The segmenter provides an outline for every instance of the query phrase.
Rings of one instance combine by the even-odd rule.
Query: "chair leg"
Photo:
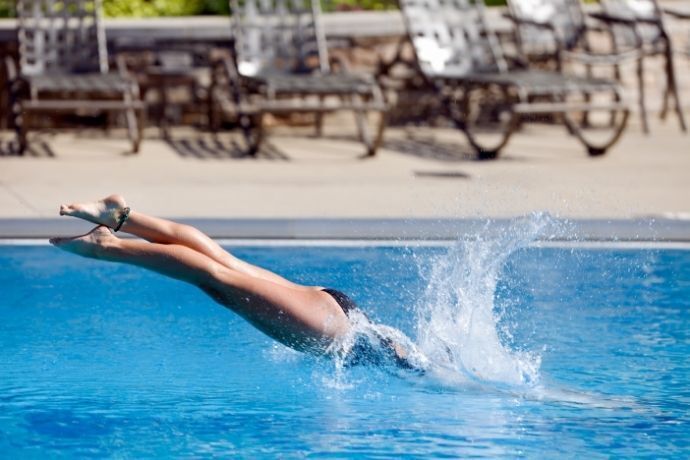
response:
[[[637,68],[638,90],[638,99],[640,114],[642,125],[643,131],[645,134],[649,134],[650,130],[649,128],[648,117],[646,109],[646,97],[645,93],[644,70],[644,63],[643,58],[639,58]]]
[[[315,120],[315,136],[318,137],[322,137],[323,135],[324,114],[320,112],[315,114],[316,119]]]
[[[251,156],[256,156],[258,153],[263,140],[264,132],[263,122],[264,114],[260,112],[258,114],[252,115],[240,115],[240,123],[247,145],[247,154]]]
[[[169,128],[169,121],[170,119],[168,111],[169,107],[168,88],[163,79],[161,79],[157,88],[159,96],[159,109],[157,114],[160,134],[163,139],[169,139],[170,135]]]
[[[208,89],[208,97],[206,102],[207,110],[207,117],[208,127],[211,132],[215,134],[218,130],[220,122],[218,112],[213,97],[213,93],[212,89]]]
[[[585,126],[589,126],[590,122],[590,116],[589,112],[585,112],[583,116],[583,123]],[[588,79],[594,78],[593,77],[592,65],[586,65],[586,75]],[[585,102],[589,104],[590,103],[592,98],[590,93],[587,91],[584,95]]]
[[[383,136],[387,121],[387,111],[379,111],[379,121],[375,136],[374,136],[372,144],[368,146],[368,150],[365,156],[367,157],[371,157],[375,156],[377,151],[381,145],[383,141]]]
[[[28,148],[29,144],[27,137],[28,128],[26,124],[28,118],[25,114],[23,117],[22,124],[19,126],[17,126],[17,142],[19,150],[18,151],[19,155],[23,155],[26,154],[26,149]]]
[[[666,52],[666,64],[668,87],[668,91],[673,95],[675,103],[675,108],[678,118],[681,130],[687,133],[687,126],[684,117],[682,106],[678,89],[673,60],[673,55],[670,49]]]
[[[147,110],[145,106],[143,106],[136,111],[137,117],[137,131],[136,148],[135,153],[138,153],[140,145],[143,139],[144,131],[146,124],[147,114]]]
[[[323,134],[324,114],[323,112],[317,112],[315,115],[315,136],[320,138]],[[319,100],[322,106],[325,98],[325,96],[319,96]]]
[[[132,153],[138,153],[140,144],[140,129],[138,126],[137,113],[136,115],[137,110],[134,106],[134,101],[135,99],[132,94],[132,90],[126,90],[122,96],[124,102],[127,108],[125,110],[125,116],[128,132],[128,137],[132,145]]]
[[[355,107],[354,112],[355,120],[360,141],[364,143],[367,148],[367,155],[371,156],[371,151],[374,144],[368,125],[367,112],[357,107],[363,106],[361,96],[357,95],[353,95],[351,99]]]
[[[103,127],[104,135],[109,136],[111,132],[111,126],[114,124],[113,113],[114,112],[108,111],[104,114],[106,118]]]
[[[370,132],[367,125],[367,116],[366,112],[357,109],[354,113],[356,123],[360,140],[367,146],[371,145],[372,140]]]
[[[139,137],[139,130],[137,120],[136,112],[134,108],[130,107],[125,110],[125,116],[127,125],[128,133],[128,137],[132,145],[132,153],[138,153],[140,140]]]
[[[614,80],[620,84],[622,84],[622,78],[619,64],[614,64],[613,69],[613,76]],[[615,124],[615,117],[611,116],[609,124],[610,126],[614,126]]]
[[[14,120],[15,126],[15,130],[17,135],[18,149],[18,155],[25,155],[28,145],[29,114],[25,110],[19,114],[15,115]]]
[[[669,88],[669,83],[667,78],[664,90],[664,93],[662,101],[662,106],[659,115],[660,120],[665,121],[668,113],[669,105],[669,100],[671,97],[671,92]]]

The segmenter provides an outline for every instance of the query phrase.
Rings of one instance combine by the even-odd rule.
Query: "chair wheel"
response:
[[[607,148],[590,147],[592,146],[588,147],[588,152],[589,156],[593,157],[602,156],[607,152]]]
[[[499,150],[478,150],[477,153],[477,158],[480,160],[495,160],[499,155]]]

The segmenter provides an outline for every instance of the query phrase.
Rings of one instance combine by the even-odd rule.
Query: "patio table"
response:
[[[233,46],[232,39],[224,39],[192,38],[188,36],[184,37],[148,40],[138,40],[123,38],[113,41],[112,47],[120,59],[127,55],[131,55],[140,57],[148,55],[150,59],[143,59],[147,63],[133,70],[137,75],[144,94],[152,89],[158,93],[159,99],[157,114],[158,125],[164,138],[169,137],[169,129],[173,116],[173,106],[170,96],[171,91],[176,88],[186,88],[193,97],[199,85],[207,75],[210,68],[212,53],[217,50],[230,52]]]

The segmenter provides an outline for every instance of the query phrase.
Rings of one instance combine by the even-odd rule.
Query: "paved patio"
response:
[[[100,197],[116,191],[124,194],[132,206],[153,214],[178,218],[234,219],[385,218],[410,219],[422,218],[443,219],[508,218],[542,210],[561,217],[580,219],[606,219],[669,218],[677,222],[690,222],[690,136],[681,134],[674,118],[664,123],[654,122],[651,136],[642,135],[635,119],[620,143],[604,157],[590,159],[561,126],[530,124],[517,134],[498,160],[477,162],[460,132],[443,128],[388,129],[384,148],[375,159],[358,159],[364,147],[354,139],[354,126],[346,115],[328,118],[324,138],[314,138],[295,130],[275,129],[268,146],[257,159],[242,158],[236,133],[224,133],[216,142],[207,134],[184,128],[174,129],[172,142],[157,138],[157,131],[152,129],[139,155],[127,155],[128,142],[117,131],[107,136],[101,131],[64,132],[56,135],[38,134],[29,157],[0,156],[0,226],[7,226],[7,219],[55,218],[59,203]],[[5,146],[12,134],[5,131],[0,138]]]
[[[354,124],[348,113],[328,118],[324,138],[310,137],[311,130],[277,129],[258,158],[242,158],[238,134],[225,132],[218,139],[187,128],[173,129],[172,140],[161,140],[157,128],[148,128],[140,155],[127,155],[128,143],[123,132],[88,130],[33,134],[32,151],[24,158],[7,155],[11,132],[0,132],[0,236],[48,235],[55,231],[71,231],[71,227],[55,227],[48,219],[55,218],[59,203],[100,197],[113,192],[123,193],[133,207],[154,214],[176,218],[220,220],[231,219],[233,223],[282,219],[276,230],[265,234],[332,234],[340,231],[315,220],[309,230],[296,231],[294,223],[311,219],[334,219],[338,220],[377,219],[459,219],[508,218],[542,210],[560,217],[590,221],[660,219],[675,228],[672,238],[690,240],[690,135],[681,134],[675,116],[663,124],[655,117],[663,87],[659,73],[649,71],[648,100],[652,122],[652,135],[643,135],[635,114],[622,140],[604,157],[590,158],[560,125],[531,124],[515,135],[498,160],[478,163],[461,133],[453,129],[388,128],[384,147],[374,159],[359,159],[364,147],[354,139]],[[401,18],[389,12],[363,15],[333,15],[329,28],[341,34],[356,29],[390,34],[402,32]],[[677,66],[687,119],[690,84],[687,62],[680,60]],[[636,100],[631,68],[623,67],[631,103]],[[684,44],[687,29],[672,21],[669,26]],[[224,18],[200,18],[196,20],[214,22],[227,26]],[[379,25],[362,29],[364,15]],[[215,233],[220,236],[234,236],[227,225]],[[248,225],[245,236],[261,226]],[[113,28],[129,25],[113,21]],[[634,226],[627,231],[633,237],[636,231]]]

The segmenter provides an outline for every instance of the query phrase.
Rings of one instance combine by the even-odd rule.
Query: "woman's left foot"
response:
[[[80,218],[96,224],[103,225],[113,229],[118,227],[125,211],[126,205],[124,198],[120,195],[111,195],[103,199],[94,202],[84,203],[76,203],[68,205],[62,205],[60,208],[60,215],[66,215]]]

